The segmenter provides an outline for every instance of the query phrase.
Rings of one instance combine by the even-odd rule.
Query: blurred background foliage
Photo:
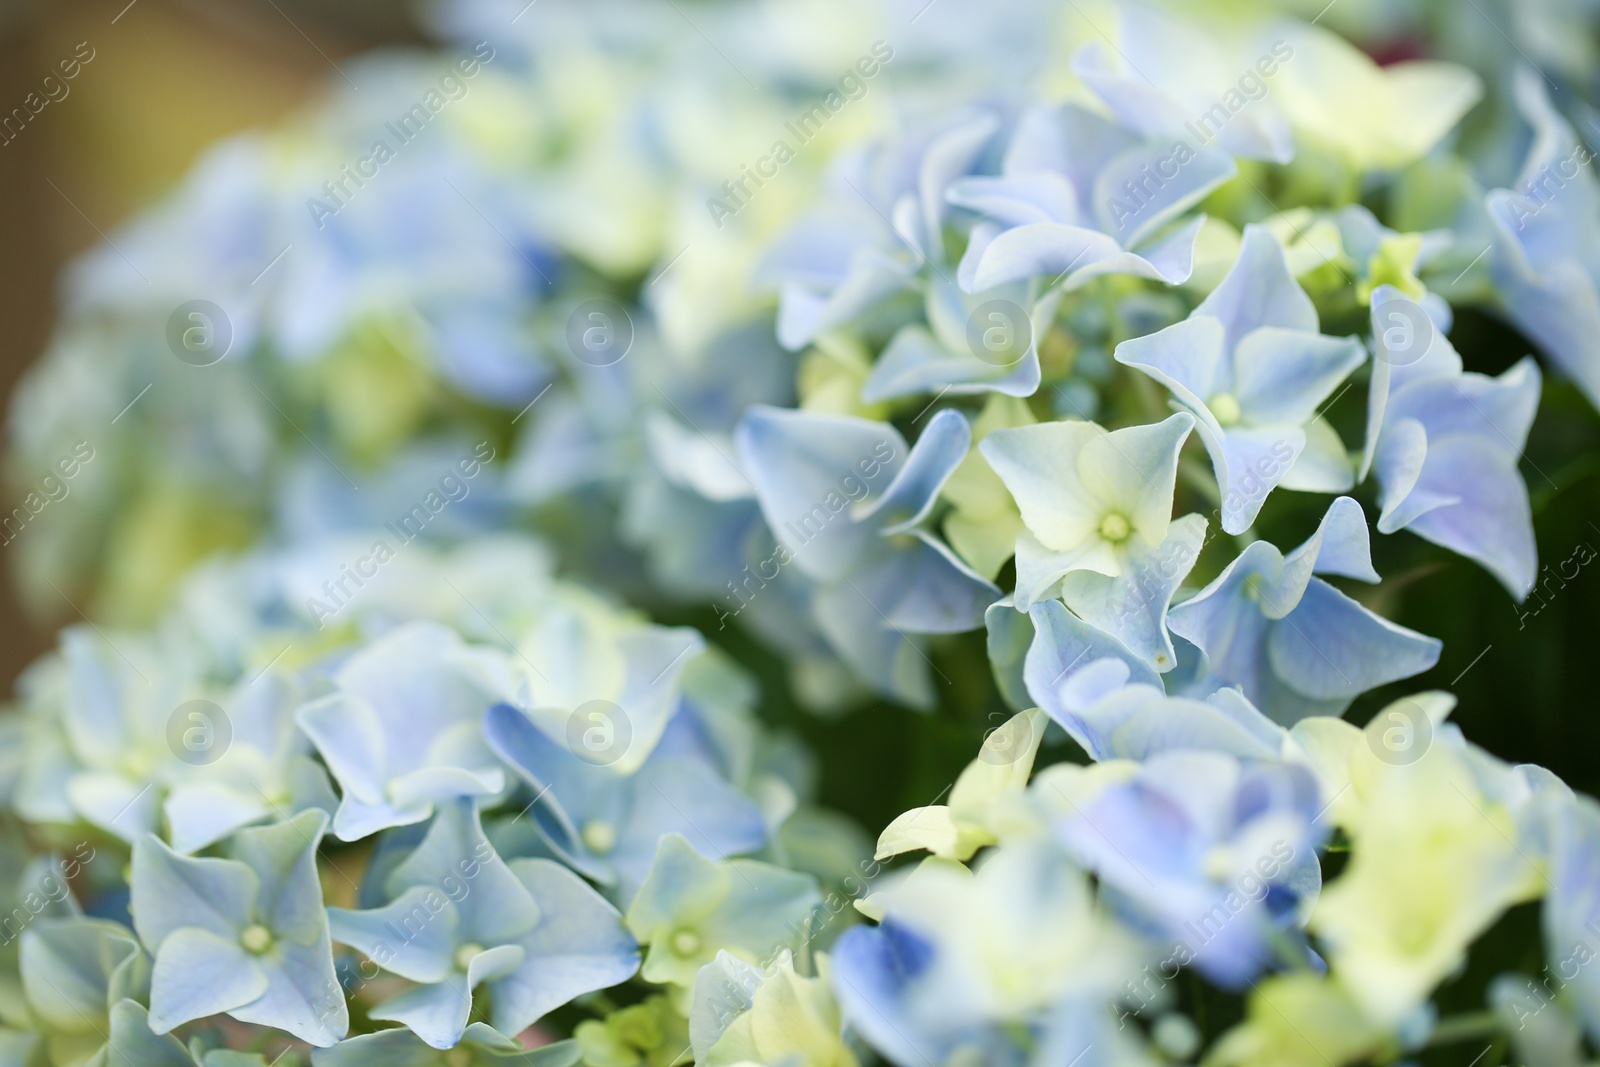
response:
[[[70,257],[96,244],[175,184],[207,146],[232,133],[276,124],[321,93],[340,59],[383,45],[423,41],[410,5],[392,0],[100,0],[0,0],[0,111],[8,113],[84,41],[95,56],[69,84],[71,92],[0,149],[0,368],[0,387],[8,402],[20,375],[42,352],[59,309],[56,277]],[[10,565],[0,568],[0,622],[8,639],[0,644],[0,672],[7,690],[24,665],[55,643],[54,631],[27,620]],[[72,610],[64,604],[62,622],[72,620]]]

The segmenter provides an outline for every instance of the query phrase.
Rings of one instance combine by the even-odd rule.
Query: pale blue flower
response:
[[[929,860],[907,877],[873,894],[885,917],[876,929],[853,929],[840,938],[833,949],[834,986],[847,1024],[887,1059],[904,1067],[965,1061],[1008,1064],[1029,1062],[1021,1053],[1048,1018],[1071,1002],[1108,1007],[1120,982],[1136,974],[1143,951],[1134,936],[1102,912],[1084,872],[1052,842],[1020,839],[984,854],[973,872],[951,861]]]
[[[369,910],[327,909],[334,938],[359,950],[383,968],[419,984],[374,1008],[371,1017],[403,1023],[431,1048],[449,1048],[460,1042],[467,1028],[475,987],[486,984],[491,1000],[490,1024],[501,1033],[518,1033],[573,997],[624,982],[638,969],[637,945],[623,928],[619,913],[578,877],[552,861],[540,859],[501,860],[482,832],[474,801],[463,799],[441,806],[420,845],[386,876],[385,887],[390,904]]]
[[[852,323],[893,296],[915,296],[918,273],[931,262],[936,269],[945,266],[945,221],[950,209],[944,194],[957,178],[978,168],[1001,125],[998,116],[984,109],[968,109],[846,157],[835,169],[826,208],[803,221],[775,245],[756,277],[779,285],[781,297],[777,336],[786,347],[797,350],[822,335]]]
[[[847,1025],[895,1067],[918,1067],[949,1063],[958,1052],[995,1067],[1022,1067],[1028,1061],[1017,1036],[1000,1023],[946,1023],[934,1013],[922,1014],[913,1003],[920,985],[931,972],[936,951],[932,940],[887,917],[879,926],[854,926],[842,935],[833,952],[835,990]]]
[[[1030,396],[1042,381],[1036,340],[1048,325],[1055,304],[1046,302],[1036,310],[1022,281],[975,293],[964,293],[950,277],[937,276],[926,279],[923,300],[926,325],[915,321],[897,330],[879,355],[861,390],[862,403],[875,404],[918,394],[965,395],[992,391],[1011,396]]]
[[[1082,107],[1070,104],[1057,106],[1037,105],[1023,114],[1009,140],[999,177],[974,176],[951,183],[949,201],[976,212],[982,219],[973,228],[957,276],[963,290],[981,293],[1010,283],[1039,278],[1071,290],[1102,274],[1126,274],[1176,285],[1188,279],[1192,270],[1194,246],[1204,218],[1197,216],[1179,225],[1176,220],[1237,171],[1231,158],[1223,151],[1164,140],[1149,141]]]
[[[1331,574],[1373,583],[1379,579],[1370,562],[1369,534],[1361,508],[1354,500],[1343,496],[1332,503],[1311,539],[1286,555],[1266,541],[1252,542],[1213,582],[1169,613],[1169,627],[1205,653],[1209,675],[1197,685],[1201,692],[1232,685],[1276,721],[1289,724],[1309,715],[1338,715],[1367,689],[1419,673],[1436,664],[1441,643],[1383,619],[1313,574]]]
[[[1168,538],[1179,451],[1195,420],[1181,411],[1158,424],[1107,431],[1092,422],[1062,421],[993,431],[978,445],[981,453],[1015,498],[1026,528],[1017,538],[1015,602],[1020,611],[1049,596],[1062,578],[1087,570],[1111,578],[1147,575]],[[1078,583],[1072,591],[1095,611],[1112,611],[1107,583]],[[1144,624],[1136,643],[1153,656],[1163,639]]]
[[[1403,529],[1479,562],[1520,601],[1535,582],[1538,564],[1528,492],[1518,466],[1538,406],[1541,384],[1539,368],[1528,356],[1496,378],[1463,371],[1462,360],[1442,333],[1427,326],[1420,307],[1399,291],[1383,285],[1372,296],[1372,322],[1378,356],[1369,393],[1368,431],[1362,469],[1374,468],[1382,488],[1378,530],[1384,534]]]
[[[646,951],[640,974],[646,981],[692,988],[699,971],[724,951],[750,964],[765,965],[776,959],[781,949],[798,950],[807,942],[813,914],[823,903],[815,877],[753,860],[711,860],[700,854],[682,834],[670,833],[661,837],[651,870],[627,909],[627,925]]]
[[[1136,926],[1146,928],[1184,967],[1193,964],[1214,982],[1235,990],[1277,963],[1299,963],[1309,958],[1303,940],[1285,942],[1299,947],[1286,959],[1277,935],[1295,931],[1308,915],[1322,883],[1316,846],[1324,835],[1314,824],[1323,803],[1315,777],[1304,767],[1278,763],[1247,763],[1222,752],[1172,751],[1152,755],[1130,780],[1109,786],[1062,821],[1056,831],[1074,855],[1098,876],[1104,891],[1110,890]]]
[[[1594,173],[1595,155],[1552,104],[1540,76],[1533,70],[1519,69],[1514,80],[1515,101],[1532,128],[1533,140],[1514,189],[1499,189],[1488,194],[1487,207],[1495,235],[1492,275],[1512,321],[1583,391],[1593,405],[1600,406],[1600,181]]]
[[[505,773],[482,739],[481,724],[488,707],[511,694],[511,681],[504,656],[467,645],[452,631],[436,624],[415,622],[397,628],[358,651],[334,674],[335,691],[302,707],[296,717],[341,786],[342,799],[332,825],[337,836],[352,841],[386,828],[420,822],[431,814],[436,803],[460,796],[494,796],[506,789]]]
[[[1315,308],[1290,272],[1283,248],[1265,227],[1247,226],[1238,259],[1222,282],[1187,319],[1150,335],[1121,342],[1114,358],[1159,380],[1197,420],[1199,434],[1211,457],[1222,496],[1221,521],[1224,531],[1240,534],[1251,525],[1270,491],[1278,486],[1322,492],[1342,492],[1354,484],[1345,446],[1318,410],[1350,372],[1366,360],[1360,341],[1322,336]]]
[[[162,1035],[186,1022],[223,1011],[241,1021],[277,1027],[317,1046],[331,1045],[347,1031],[348,1015],[336,984],[329,931],[317,869],[317,847],[328,823],[326,814],[316,810],[270,826],[241,830],[231,838],[226,859],[182,857],[151,834],[134,844],[131,880],[133,926],[154,957],[149,1026]]]
[[[672,831],[685,835],[702,854],[715,858],[757,851],[767,842],[767,824],[756,805],[723,780],[705,763],[660,751],[630,776],[584,758],[562,741],[552,740],[521,711],[505,703],[489,709],[483,728],[492,749],[525,779],[536,795],[526,814],[552,852],[574,869],[609,888],[613,898],[625,905],[643,882],[653,862],[659,838]]]
[[[1236,156],[1286,164],[1295,154],[1288,121],[1270,98],[1272,78],[1293,51],[1277,41],[1276,49],[1261,39],[1259,55],[1239,46],[1227,47],[1199,25],[1167,11],[1136,2],[1116,5],[1115,39],[1093,40],[1072,56],[1072,67],[1125,125],[1149,137],[1180,138],[1199,145],[1215,140],[1219,147]]]
[[[748,412],[735,434],[740,460],[755,487],[765,517],[782,550],[781,560],[818,583],[813,605],[816,621],[840,657],[882,691],[921,706],[931,702],[930,688],[905,634],[962,632],[980,625],[984,610],[1000,593],[921,527],[937,503],[939,490],[966,455],[971,433],[962,415],[948,409],[933,416],[912,449],[893,426],[859,418],[757,407]]]
[[[1242,758],[1275,759],[1283,747],[1284,732],[1233,688],[1219,688],[1201,700],[1167,695],[1150,666],[1110,635],[1073,615],[1060,602],[1048,601],[1033,606],[1030,615],[1035,633],[1026,656],[1023,672],[1027,691],[1035,703],[1063,727],[1093,759],[1146,759],[1168,750],[1191,749],[1225,752]]]

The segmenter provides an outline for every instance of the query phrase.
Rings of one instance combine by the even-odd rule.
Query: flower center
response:
[[[678,955],[684,957],[690,957],[699,952],[702,944],[700,936],[695,931],[685,928],[677,930],[672,936],[671,943],[673,951]]]
[[[472,1053],[459,1045],[458,1046],[445,1051],[443,1059],[446,1067],[467,1067],[472,1061]]]
[[[455,953],[454,962],[458,970],[465,971],[473,959],[485,951],[481,944],[469,942],[460,946]]]
[[[240,944],[248,952],[259,955],[265,952],[272,946],[273,937],[270,931],[264,926],[260,924],[252,924],[241,932],[240,939]]]
[[[1127,517],[1115,512],[1106,515],[1102,520],[1099,529],[1100,536],[1108,542],[1119,543],[1127,539],[1133,531]]]
[[[616,829],[610,822],[602,820],[591,820],[582,827],[581,835],[584,843],[593,853],[604,854],[612,850],[616,844]]]
[[[1221,426],[1226,427],[1234,425],[1240,420],[1242,413],[1238,400],[1231,393],[1219,393],[1211,398],[1208,404],[1214,417]]]

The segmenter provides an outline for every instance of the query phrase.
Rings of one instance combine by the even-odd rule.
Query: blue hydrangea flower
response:
[[[861,388],[862,403],[876,404],[918,394],[961,395],[990,392],[1019,397],[1033,395],[1042,380],[1036,340],[1048,325],[1055,306],[1051,300],[1035,305],[1022,281],[974,293],[963,292],[952,278],[941,274],[925,279],[923,300],[926,325],[916,322],[898,328],[878,357]]]
[[[437,802],[461,796],[494,796],[506,789],[505,773],[482,739],[481,724],[487,707],[509,696],[512,684],[502,655],[467,646],[452,630],[435,624],[420,622],[403,625],[361,649],[334,674],[335,691],[300,708],[297,723],[312,740],[341,787],[342,799],[333,822],[334,833],[343,840],[355,840],[385,828],[426,820]]]
[[[1382,491],[1378,531],[1389,534],[1403,528],[1482,564],[1520,601],[1532,589],[1538,567],[1528,492],[1518,467],[1539,401],[1542,377],[1532,358],[1527,356],[1497,378],[1463,371],[1462,360],[1443,334],[1428,326],[1422,308],[1397,290],[1384,285],[1373,294],[1372,321],[1378,356],[1369,394],[1369,416],[1363,470],[1375,469]]]
[[[858,418],[757,407],[748,412],[735,434],[741,461],[755,486],[765,519],[781,545],[783,559],[818,584],[814,600],[815,619],[839,655],[882,691],[923,706],[931,700],[930,687],[905,633],[957,633],[980,625],[985,608],[999,596],[997,588],[974,573],[943,544],[921,528],[937,502],[939,490],[966,455],[970,441],[968,424],[958,412],[944,410],[932,417],[913,449],[891,425]]]
[[[1442,643],[1385,620],[1314,575],[1331,574],[1373,583],[1379,579],[1370,562],[1369,534],[1360,505],[1346,496],[1333,501],[1313,536],[1286,556],[1267,541],[1252,542],[1213,582],[1169,613],[1169,627],[1205,653],[1208,675],[1196,685],[1200,692],[1233,685],[1277,722],[1291,723],[1309,715],[1339,715],[1362,691],[1427,670],[1437,662]]]
[[[1105,274],[1128,274],[1176,285],[1189,278],[1202,216],[1177,225],[1175,220],[1237,172],[1226,152],[1165,140],[1149,141],[1076,104],[1032,107],[1022,115],[1008,143],[999,177],[971,176],[951,183],[949,200],[980,215],[958,269],[958,282],[968,292],[985,292],[1007,284],[1042,277],[1069,290]]]
[[[588,761],[562,741],[552,740],[521,711],[505,703],[489,709],[483,730],[493,750],[525,779],[536,795],[526,814],[544,841],[561,860],[609,889],[614,899],[627,904],[644,881],[653,862],[660,837],[668,833],[682,833],[706,856],[717,858],[757,851],[767,842],[767,826],[759,807],[721,779],[707,763],[662,751],[654,754],[637,772],[625,776],[609,766]]]
[[[627,927],[646,949],[640,975],[647,981],[691,989],[700,970],[724,951],[749,963],[764,965],[777,958],[780,949],[798,950],[807,939],[812,913],[823,903],[815,877],[753,860],[712,861],[696,851],[682,834],[670,833],[660,839],[654,863],[627,911]]]
[[[1150,756],[1133,779],[1109,786],[1060,824],[1056,831],[1072,852],[1111,890],[1137,926],[1155,927],[1159,941],[1172,947],[1176,966],[1195,966],[1214,982],[1235,990],[1278,962],[1297,963],[1307,960],[1303,942],[1296,956],[1283,960],[1276,936],[1303,923],[1320,888],[1321,874],[1316,848],[1323,835],[1313,824],[1323,804],[1315,777],[1303,767],[1278,763],[1246,763],[1221,752],[1171,751]]]
[[[1050,842],[1020,839],[986,854],[974,872],[948,860],[928,860],[908,878],[880,892],[885,914],[879,927],[851,929],[834,945],[834,986],[847,1023],[891,1062],[901,1065],[960,1062],[962,1056],[984,1063],[1021,1064],[1017,1044],[1043,1016],[1072,1002],[1108,1006],[1122,980],[1137,973],[1142,952],[1132,934],[1105,919],[1083,871]]]
[[[978,448],[1016,500],[1026,529],[1017,538],[1015,603],[1020,611],[1049,596],[1061,579],[1083,569],[1109,577],[1146,572],[1168,538],[1179,451],[1195,421],[1182,411],[1155,425],[1129,427],[1109,432],[1092,422],[1062,421],[992,431]],[[1105,607],[1108,587],[1100,583],[1074,585],[1074,593],[1084,601]],[[1143,627],[1139,643],[1146,649],[1162,640]]]
[[[1270,98],[1271,78],[1293,52],[1280,41],[1275,51],[1263,39],[1259,57],[1240,47],[1227,48],[1196,24],[1159,8],[1126,2],[1115,7],[1115,42],[1094,40],[1072,56],[1072,71],[1085,81],[1124,124],[1148,137],[1180,138],[1201,144],[1212,140],[1234,156],[1286,164],[1294,155],[1294,147],[1287,120]]]
[[[138,935],[154,957],[150,1002],[150,1028],[162,1035],[189,1021],[224,1011],[240,1021],[278,1027],[314,1045],[327,1046],[338,1040],[349,1026],[346,1006],[337,992],[328,924],[317,869],[317,848],[328,822],[325,812],[309,811],[281,823],[238,831],[229,842],[228,858],[189,858],[174,852],[152,834],[134,843],[130,908]]]
[[[605,756],[617,772],[627,774],[644,765],[680,705],[682,673],[706,647],[703,636],[693,628],[659,626],[637,618],[576,587],[563,586],[527,615],[515,635],[517,657],[509,661],[511,667],[525,666],[517,699],[527,707],[527,715],[553,737],[563,735],[572,717],[590,702],[602,701],[614,707],[626,720],[626,746],[608,749]]]
[[[1354,484],[1345,448],[1333,428],[1317,414],[1322,404],[1367,355],[1358,339],[1323,337],[1315,308],[1290,272],[1282,246],[1264,226],[1247,226],[1237,261],[1222,282],[1186,319],[1153,334],[1120,343],[1114,358],[1149,375],[1170,389],[1177,402],[1195,415],[1200,436],[1211,457],[1222,496],[1221,524],[1228,533],[1241,533],[1250,526],[1269,493],[1277,486],[1323,492],[1346,491]]]
[[[851,323],[891,296],[915,293],[917,275],[930,261],[936,268],[945,265],[945,221],[952,208],[944,196],[954,180],[978,167],[1001,125],[997,116],[985,109],[964,110],[845,158],[834,172],[825,209],[805,219],[775,245],[756,277],[779,285],[781,301],[776,331],[783,346],[797,350],[820,336]]]
[[[1073,615],[1060,602],[1048,601],[1035,605],[1029,614],[1035,631],[1022,669],[1029,696],[1095,760],[1119,759],[1146,760],[1159,753],[1179,749],[1218,751],[1243,758],[1276,759],[1283,747],[1285,732],[1233,688],[1218,688],[1202,700],[1167,695],[1148,663],[1110,635]]]
[[[1498,189],[1488,195],[1487,206],[1495,237],[1491,272],[1513,322],[1581,388],[1592,404],[1600,407],[1600,251],[1600,181],[1593,171],[1594,154],[1550,101],[1540,75],[1529,69],[1517,70],[1513,83],[1516,102],[1533,129],[1533,141],[1514,189]]]
[[[638,970],[637,945],[623,928],[620,914],[576,875],[544,858],[502,861],[480,828],[475,802],[464,798],[440,807],[420,845],[387,876],[384,884],[391,903],[371,910],[327,909],[334,939],[356,948],[383,968],[419,984],[372,1010],[373,1018],[402,1022],[428,1046],[442,1049],[458,1045],[467,1029],[475,987],[486,984],[491,998],[491,1025],[501,1033],[516,1034],[575,996],[624,982]]]
[[[37,769],[24,768],[16,803],[32,819],[67,822],[79,818],[131,842],[159,826],[162,783],[182,779],[193,769],[181,762],[166,736],[169,719],[188,701],[216,694],[202,683],[200,662],[186,650],[140,635],[121,635],[115,644],[86,627],[65,629],[60,638],[60,660],[45,660],[36,668],[25,691],[47,721],[39,721],[42,763]]]

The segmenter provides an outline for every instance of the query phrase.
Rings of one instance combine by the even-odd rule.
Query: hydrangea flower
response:
[[[1020,841],[989,853],[974,872],[947,861],[927,860],[916,876],[882,892],[885,918],[877,928],[852,928],[837,942],[833,955],[835,989],[848,1024],[894,1064],[947,1063],[953,1055],[984,1056],[983,1062],[1009,1063],[1016,1037],[1007,1031],[1071,1000],[1107,1005],[1121,981],[1137,972],[1141,953],[1135,940],[1119,926],[1105,922],[1084,874],[1055,847],[1038,841]]]
[[[755,407],[735,432],[741,462],[755,485],[764,516],[793,566],[819,584],[813,605],[818,624],[840,655],[883,691],[921,705],[931,701],[930,687],[917,661],[907,656],[907,633],[952,633],[974,628],[999,593],[920,527],[936,504],[941,487],[967,454],[971,431],[960,413],[947,410],[932,416],[913,449],[892,426],[863,419]]]
[[[727,1067],[763,1063],[792,1063],[809,1067],[857,1067],[858,1060],[843,1037],[840,1010],[833,993],[828,958],[824,955],[815,956],[816,975],[808,978],[797,973],[791,953],[783,952],[765,971],[722,951],[701,969],[695,981],[690,1031],[695,1063],[713,1067]]]
[[[1379,759],[1377,745],[1350,743],[1351,803],[1334,813],[1352,841],[1349,865],[1326,889],[1309,926],[1326,948],[1331,969],[1361,1011],[1381,1026],[1394,1028],[1423,1007],[1432,988],[1461,966],[1468,946],[1509,907],[1544,890],[1544,874],[1521,847],[1515,811],[1493,783],[1510,769],[1471,749],[1442,722],[1433,731],[1433,743],[1413,758]],[[1330,723],[1322,728],[1353,734],[1353,728]],[[1429,711],[1419,706],[1408,713],[1414,722]]]
[[[1182,138],[1203,144],[1215,140],[1218,146],[1234,156],[1284,163],[1293,157],[1293,143],[1286,119],[1270,97],[1275,75],[1295,55],[1286,42],[1261,40],[1260,57],[1247,51],[1244,41],[1224,42],[1187,19],[1140,3],[1121,3],[1116,6],[1115,42],[1094,40],[1073,55],[1072,67],[1124,124],[1148,137]]]
[[[1518,69],[1513,80],[1515,102],[1533,129],[1533,139],[1514,189],[1498,189],[1488,194],[1487,207],[1494,234],[1493,278],[1511,319],[1586,395],[1592,404],[1600,408],[1600,261],[1595,252],[1600,229],[1600,185],[1593,171],[1594,154],[1550,101],[1540,76],[1534,70]]]
[[[1102,274],[1126,274],[1172,284],[1188,280],[1192,269],[1194,249],[1203,219],[1198,216],[1180,224],[1174,221],[1237,172],[1231,157],[1224,151],[1165,140],[1148,141],[1082,106],[1067,104],[1058,106],[1035,105],[1023,113],[1009,139],[999,176],[972,176],[952,183],[949,200],[980,215],[958,269],[958,283],[969,293],[986,292],[1011,283],[1042,277],[1071,290]]]
[[[1133,552],[1158,549],[1168,537],[1179,450],[1194,424],[1194,417],[1180,411],[1159,424],[1108,431],[1093,423],[1062,421],[994,431],[978,446],[982,454],[1015,498],[1026,529],[1017,539],[1017,605],[1020,611],[1047,597],[1055,583],[1075,571],[1088,570],[1115,578],[1131,566]]]
[[[768,830],[760,808],[719,777],[704,761],[658,751],[633,775],[619,774],[613,767],[586,759],[565,743],[554,741],[515,707],[500,703],[488,711],[483,730],[494,751],[524,778],[536,793],[527,813],[539,835],[557,856],[581,873],[608,887],[617,901],[627,904],[641,885],[654,861],[658,840],[667,833],[679,832],[695,843],[703,854],[716,858],[757,851],[767,842]]]
[[[825,209],[805,219],[773,247],[756,279],[779,283],[781,301],[777,329],[780,342],[795,350],[855,320],[891,296],[915,292],[915,279],[924,264],[945,265],[945,220],[951,209],[944,194],[956,178],[975,169],[1000,126],[997,116],[987,110],[963,109],[844,160],[833,175],[830,198]]]
[[[622,983],[638,969],[637,945],[624,929],[618,912],[572,872],[546,859],[502,860],[482,832],[474,801],[462,799],[440,807],[420,845],[384,879],[389,904],[368,910],[327,909],[334,939],[356,948],[381,967],[419,984],[371,1010],[372,1017],[402,1023],[430,1047],[442,1049],[458,1045],[467,1029],[476,987],[486,985],[490,998],[490,1024],[501,1034],[516,1034],[577,995]]]
[[[1222,282],[1185,321],[1118,345],[1114,358],[1159,380],[1196,419],[1200,435],[1211,457],[1222,496],[1221,524],[1228,533],[1241,533],[1251,525],[1269,493],[1278,486],[1324,492],[1342,492],[1354,484],[1344,445],[1318,410],[1350,372],[1366,360],[1360,341],[1322,336],[1316,310],[1290,272],[1283,249],[1266,228],[1247,226],[1237,261]]]
[[[342,798],[333,821],[334,833],[343,840],[355,840],[385,828],[426,820],[438,802],[462,796],[494,796],[506,789],[505,773],[483,740],[480,726],[487,708],[510,695],[511,683],[504,656],[466,645],[453,631],[435,624],[416,622],[395,629],[356,653],[334,674],[334,691],[302,707],[296,717],[341,786]]]
[[[130,908],[138,935],[154,957],[150,1002],[150,1028],[162,1035],[190,1020],[224,1012],[241,1021],[278,1027],[316,1046],[333,1045],[348,1029],[348,1013],[336,985],[328,923],[317,873],[317,848],[329,821],[325,813],[310,810],[284,822],[241,830],[231,838],[227,858],[182,857],[152,835],[134,842]]]
[[[1342,496],[1331,504],[1312,537],[1286,555],[1265,541],[1252,542],[1211,584],[1169,612],[1169,628],[1205,653],[1208,675],[1197,685],[1203,691],[1232,685],[1279,722],[1292,722],[1310,715],[1339,715],[1362,691],[1422,672],[1437,663],[1441,642],[1384,620],[1315,575],[1326,573],[1373,583],[1379,580],[1370,562],[1369,534],[1359,503]]]
[[[1057,828],[1068,847],[1134,915],[1136,926],[1153,925],[1171,949],[1171,964],[1193,966],[1223,987],[1237,989],[1276,964],[1303,963],[1309,958],[1306,946],[1285,938],[1305,921],[1322,883],[1316,848],[1323,834],[1314,824],[1323,803],[1315,777],[1306,768],[1276,763],[1247,764],[1221,752],[1171,751],[1150,756],[1133,779],[1107,788]]]
[[[116,644],[86,628],[71,628],[61,635],[60,659],[36,667],[31,689],[41,711],[49,706],[51,723],[40,725],[50,750],[36,772],[24,768],[17,805],[34,820],[68,822],[77,817],[131,842],[158,826],[161,794],[153,785],[183,776],[190,768],[181,763],[167,736],[168,721],[187,702],[205,692],[194,657],[143,636],[124,635]]]
[[[1482,81],[1471,71],[1454,63],[1422,59],[1406,60],[1382,65],[1340,36],[1317,25],[1285,21],[1280,30],[1293,53],[1273,87],[1274,96],[1288,118],[1298,147],[1329,154],[1357,172],[1397,170],[1421,157],[1443,139],[1483,93]]]
[[[1048,601],[1035,605],[1029,614],[1034,631],[1023,666],[1024,683],[1031,698],[1095,760],[1146,760],[1165,751],[1191,749],[1227,753],[1240,758],[1272,760],[1283,750],[1286,734],[1234,688],[1218,688],[1202,700],[1168,695],[1151,667],[1110,635],[1076,617],[1059,602]]]
[[[783,949],[796,950],[807,940],[813,911],[823,903],[815,878],[753,860],[710,860],[696,851],[682,834],[670,833],[661,837],[651,870],[626,911],[627,927],[646,949],[640,974],[648,981],[691,990],[701,969],[725,952],[749,963],[765,964]]]
[[[1378,357],[1369,394],[1368,430],[1362,469],[1374,468],[1382,488],[1378,531],[1389,534],[1403,528],[1482,564],[1520,601],[1530,592],[1537,575],[1537,554],[1527,489],[1518,467],[1539,400],[1541,377],[1532,357],[1526,357],[1496,378],[1463,371],[1461,358],[1443,335],[1430,327],[1421,307],[1395,289],[1381,286],[1373,296],[1372,317]]]

